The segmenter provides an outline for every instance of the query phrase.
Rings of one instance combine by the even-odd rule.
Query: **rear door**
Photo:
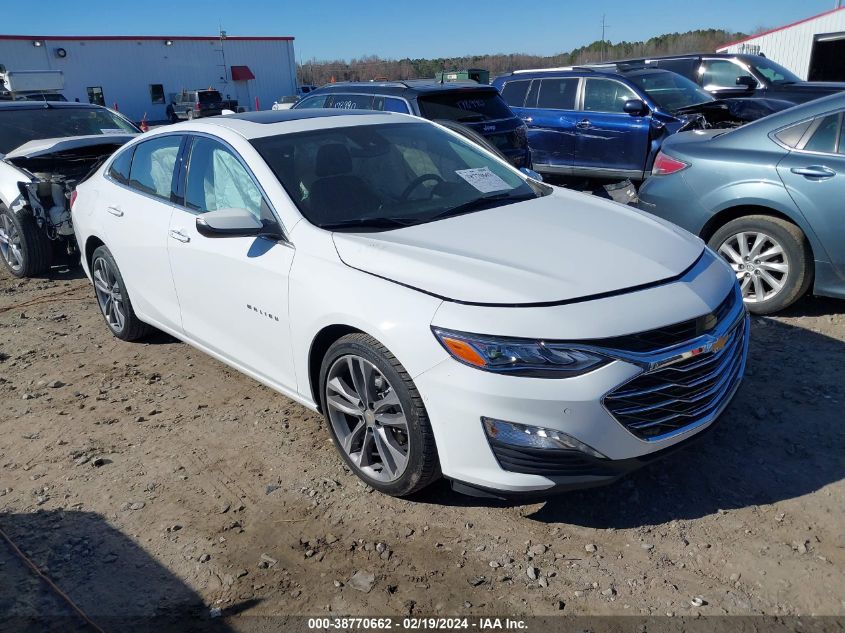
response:
[[[626,100],[641,99],[630,87],[615,79],[587,77],[584,81],[582,107],[575,124],[577,141],[574,163],[574,173],[597,177],[642,179],[649,150],[650,116],[633,116],[623,111]]]
[[[514,110],[528,126],[528,141],[531,149],[534,168],[539,171],[549,173],[569,174],[573,165],[575,149],[575,124],[577,120],[576,102],[580,79],[576,77],[535,79],[531,81],[519,80],[503,85],[503,95],[508,102],[523,97],[523,106]]]
[[[845,221],[842,202],[845,198],[845,130],[843,126],[843,112],[817,117],[794,149],[778,165],[778,172],[792,198],[806,219],[825,250],[828,258],[841,277],[845,277]],[[818,252],[815,258],[822,259]]]
[[[185,334],[194,341],[256,375],[288,389],[295,388],[288,322],[288,275],[295,251],[290,244],[261,237],[205,237],[196,230],[196,218],[203,213],[226,208],[245,208],[264,222],[276,222],[276,218],[260,186],[242,159],[232,148],[215,138],[196,135],[187,151],[187,171],[184,190],[184,205],[174,210],[169,229],[168,249]]]
[[[138,313],[173,329],[180,329],[179,308],[171,274],[167,250],[169,224],[174,207],[175,169],[183,135],[171,134],[155,137],[137,144],[118,154],[107,173],[110,186],[103,188],[97,203],[103,207],[105,242],[114,257],[124,279],[134,307]]]

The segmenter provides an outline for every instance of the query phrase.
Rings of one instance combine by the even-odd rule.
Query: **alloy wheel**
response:
[[[23,256],[21,250],[21,241],[20,236],[14,224],[7,214],[4,213],[0,215],[0,253],[7,264],[13,271],[17,272],[21,270],[23,266]]]
[[[124,304],[123,292],[113,266],[107,259],[100,257],[93,262],[93,276],[96,295],[101,310],[110,328],[118,333],[122,331],[126,321],[126,314]]]
[[[401,477],[408,464],[410,446],[407,419],[395,389],[375,365],[362,357],[346,354],[335,361],[327,374],[325,390],[325,401],[330,421],[339,445],[350,460],[362,473],[378,481],[386,483],[395,481]]]
[[[760,232],[741,232],[731,236],[721,244],[718,251],[732,267],[740,283],[743,298],[746,303],[758,303],[770,300],[784,289],[789,272],[789,263],[782,245],[771,236]]]

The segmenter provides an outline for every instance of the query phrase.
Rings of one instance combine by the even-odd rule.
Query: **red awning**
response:
[[[231,76],[233,81],[244,81],[256,79],[253,73],[248,66],[244,65],[239,66],[231,66]]]

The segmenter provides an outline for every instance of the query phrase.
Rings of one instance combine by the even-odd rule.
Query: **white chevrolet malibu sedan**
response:
[[[689,440],[712,425],[735,395],[745,367],[749,326],[733,271],[696,237],[635,209],[539,183],[462,137],[431,122],[400,114],[319,110],[287,110],[210,118],[161,128],[129,142],[77,189],[71,212],[85,267],[108,327],[121,340],[139,340],[154,328],[167,332],[325,416],[327,429],[344,461],[365,483],[390,495],[409,495],[444,475],[462,492],[510,496],[608,483]]]

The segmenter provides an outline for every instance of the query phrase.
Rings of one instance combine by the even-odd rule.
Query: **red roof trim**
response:
[[[32,40],[55,41],[108,41],[112,40],[123,41],[163,41],[167,40],[180,41],[218,41],[220,36],[152,36],[148,35],[126,36],[83,36],[33,35],[0,35],[0,40]],[[296,38],[290,36],[227,36],[225,40],[244,41],[292,41]]]
[[[760,37],[790,28],[831,14],[840,11],[845,10],[845,7],[839,7],[821,13],[786,25],[765,31],[748,37],[738,41],[723,45],[716,50],[719,51]]]

